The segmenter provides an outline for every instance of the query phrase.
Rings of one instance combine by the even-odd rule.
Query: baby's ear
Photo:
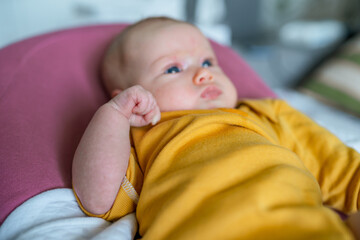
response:
[[[114,89],[111,93],[111,98],[113,98],[117,95],[123,91],[120,89]]]

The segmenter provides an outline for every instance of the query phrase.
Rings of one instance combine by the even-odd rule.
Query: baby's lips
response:
[[[206,87],[205,89],[201,94],[201,98],[203,98],[211,100],[216,99],[220,94],[221,96],[222,92],[218,87],[214,86],[208,86],[210,87]]]

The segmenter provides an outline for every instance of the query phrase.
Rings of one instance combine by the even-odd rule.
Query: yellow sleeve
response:
[[[79,204],[81,209],[88,215],[94,217],[99,217],[109,221],[114,221],[130,213],[135,211],[139,197],[140,192],[142,187],[143,178],[143,174],[136,160],[135,153],[133,148],[131,148],[131,152],[129,160],[129,163],[126,175],[120,187],[119,191],[113,204],[109,211],[105,213],[100,215],[96,215],[89,212],[85,210],[77,196],[75,192],[75,196]]]
[[[360,194],[360,154],[346,145],[334,135],[327,130],[316,123],[308,117],[300,112],[289,106],[285,101],[273,101],[274,110],[276,111],[277,121],[275,128],[281,144],[295,152],[301,158],[305,165],[317,180],[321,189],[324,204],[340,210],[346,213],[350,213],[359,210],[360,202],[359,194]]]

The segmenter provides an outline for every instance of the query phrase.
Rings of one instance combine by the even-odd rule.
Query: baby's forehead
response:
[[[198,28],[190,24],[182,22],[167,21],[165,22],[154,22],[142,24],[130,29],[123,45],[119,49],[120,57],[124,60],[123,62],[132,65],[134,63],[139,64],[140,62],[151,61],[158,58],[170,55],[174,55],[175,52],[185,52],[191,48],[195,50],[190,52],[202,52],[202,55],[214,55],[211,45],[206,37],[201,32]]]
[[[167,21],[158,21],[140,24],[129,31],[129,40],[144,39],[146,38],[149,39],[161,37],[166,37],[173,32],[185,32],[198,35],[203,36],[201,32],[194,26],[188,23],[184,22],[170,21],[171,20]]]
[[[172,22],[160,22],[148,24],[149,25],[140,26],[136,29],[133,29],[132,33],[130,33],[127,43],[128,44],[127,49],[139,48],[141,47],[151,48],[155,45],[162,44],[166,43],[167,47],[171,43],[177,43],[181,45],[190,40],[194,42],[201,44],[208,42],[207,38],[201,33],[201,31],[194,26],[190,24],[181,22]]]

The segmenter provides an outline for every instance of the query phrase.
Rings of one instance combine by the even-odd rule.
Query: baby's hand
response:
[[[138,85],[136,85],[125,90],[117,95],[111,100],[109,102],[112,106],[128,119],[129,119],[130,126],[141,127],[150,124],[155,125],[160,119],[160,110],[153,95],[142,87]]]

